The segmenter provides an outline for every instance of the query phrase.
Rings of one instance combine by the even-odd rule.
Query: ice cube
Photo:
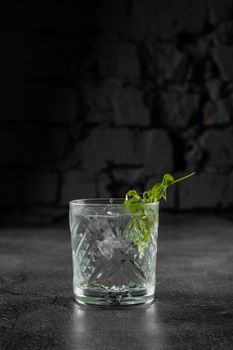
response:
[[[108,237],[102,241],[96,240],[97,246],[101,253],[105,258],[110,259],[113,257],[114,249],[121,248],[121,244],[119,241],[115,240],[110,237]]]
[[[109,223],[106,217],[98,216],[90,216],[88,217],[90,221],[89,224],[89,229],[94,232],[99,231],[99,232],[103,232],[105,230],[109,228]]]
[[[116,239],[116,238],[110,226],[110,225],[107,227],[105,227],[102,233],[103,237],[105,238],[103,239],[109,239],[113,240]]]

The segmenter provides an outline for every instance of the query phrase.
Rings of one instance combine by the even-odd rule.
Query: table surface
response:
[[[167,214],[161,215],[160,224],[158,262],[157,267],[157,290],[155,303],[149,306],[131,307],[120,309],[105,309],[78,306],[72,299],[72,272],[69,229],[65,227],[41,228],[6,228],[0,230],[0,346],[1,350],[12,349],[80,349],[84,350],[139,349],[233,349],[233,343],[233,222],[229,219],[216,216],[205,216],[197,214],[176,216]]]

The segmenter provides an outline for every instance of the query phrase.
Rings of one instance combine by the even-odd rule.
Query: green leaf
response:
[[[148,191],[149,203],[153,203],[153,202],[157,201],[157,199],[159,196],[160,191],[161,187],[161,183],[157,183],[149,190]]]
[[[127,192],[126,195],[126,197],[127,201],[130,197],[136,199],[141,200],[140,194],[137,194],[139,193],[135,190],[131,190]]]
[[[151,240],[155,245],[156,243],[153,236],[153,230],[155,226],[156,222],[156,216],[153,208],[145,206],[149,203],[154,203],[162,199],[167,200],[167,191],[168,187],[174,184],[184,180],[194,175],[196,173],[194,172],[181,178],[175,180],[171,174],[164,174],[161,182],[154,184],[152,188],[140,194],[135,190],[131,190],[126,193],[125,198],[124,204],[130,213],[134,214],[133,215],[128,225],[125,229],[123,233],[130,240],[137,245],[140,259],[142,257],[149,241]]]
[[[139,193],[135,190],[131,190],[129,191],[128,191],[125,197],[125,199],[124,203],[129,211],[133,213],[136,213],[140,211],[141,207],[142,199]]]
[[[174,183],[174,181],[175,181],[173,176],[170,174],[166,174],[163,176],[162,183],[164,186],[168,186]]]
[[[141,201],[140,203],[137,199],[131,198],[133,199],[128,200],[124,202],[126,207],[127,207],[128,210],[132,213],[136,213],[140,211],[141,209],[141,204],[140,206]]]

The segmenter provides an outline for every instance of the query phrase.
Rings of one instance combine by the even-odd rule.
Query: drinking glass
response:
[[[154,298],[156,283],[156,269],[157,247],[159,212],[159,203],[143,204],[140,205],[140,211],[127,208],[124,204],[124,199],[113,199],[110,204],[109,199],[79,199],[70,202],[70,223],[73,269],[73,282],[74,296],[77,302],[84,304],[103,305],[130,305],[148,303],[152,302]],[[145,238],[145,234],[149,237],[140,251],[139,247],[140,241]]]

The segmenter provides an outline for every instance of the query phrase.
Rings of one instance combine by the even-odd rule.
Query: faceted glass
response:
[[[109,305],[129,305],[153,302],[155,290],[156,280],[156,268],[157,246],[159,210],[159,203],[143,204],[152,219],[152,226],[150,226],[150,238],[144,250],[143,255],[139,253],[137,245],[130,240],[130,230],[132,230],[132,219],[137,220],[137,214],[131,214],[123,203],[123,199],[114,199],[111,205],[108,199],[89,199],[87,200],[75,200],[70,203],[70,223],[73,265],[73,286],[75,299],[80,303],[86,304]]]

